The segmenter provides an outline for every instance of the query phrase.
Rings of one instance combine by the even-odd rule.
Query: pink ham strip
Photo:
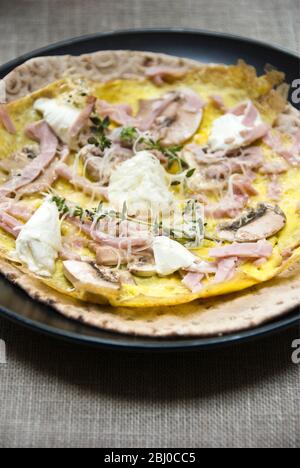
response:
[[[75,218],[68,218],[68,221],[72,224],[77,227],[88,236],[92,238],[95,241],[101,244],[106,245],[117,248],[124,249],[140,247],[147,247],[149,243],[149,239],[142,238],[136,237],[137,238],[131,237],[112,237],[102,232],[98,229],[92,230],[92,222],[82,222]]]
[[[80,255],[71,251],[67,245],[63,245],[60,250],[59,254],[61,259],[64,260],[70,260],[81,261],[82,259]]]
[[[260,173],[270,175],[277,175],[285,173],[288,171],[288,165],[286,162],[282,161],[276,161],[274,162],[270,162],[263,164],[263,165],[260,170]]]
[[[253,264],[254,265],[257,267],[259,267],[265,263],[266,263],[267,259],[265,257],[261,257],[263,258],[260,258],[254,261]]]
[[[214,248],[209,251],[209,256],[216,258],[236,257],[243,258],[259,258],[263,257],[267,258],[272,255],[273,247],[271,243],[265,240],[261,240],[255,243],[234,243],[232,244]]]
[[[255,169],[259,167],[263,164],[264,157],[260,147],[256,146],[245,148],[241,148],[238,153],[238,155],[233,155],[229,157],[226,156],[225,151],[220,151],[213,153],[205,152],[202,147],[193,143],[186,147],[195,157],[197,163],[202,164],[209,165],[213,167],[216,165],[224,165],[224,167],[228,167],[229,172],[233,173],[236,172],[243,172],[243,169]]]
[[[201,281],[204,277],[204,274],[200,273],[190,272],[183,277],[182,283],[194,294],[195,294],[199,292],[203,289],[203,284],[202,286]]]
[[[174,92],[170,92],[161,98],[148,101],[142,100],[140,102],[140,107],[137,115],[133,118],[132,109],[128,104],[111,104],[103,100],[97,100],[96,107],[98,112],[102,117],[107,116],[120,125],[125,126],[132,126],[144,131],[149,130],[154,125],[155,121],[168,107],[171,103],[175,102],[176,96]],[[202,112],[202,108],[204,104],[196,94],[189,90],[182,90],[182,94],[186,100],[186,105],[191,111],[196,112],[197,110]],[[146,104],[152,103],[151,110],[144,111]]]
[[[245,207],[248,201],[248,196],[244,195],[235,195],[233,196],[227,196],[222,199],[219,203],[212,204],[205,206],[205,214],[209,217],[216,219],[227,218],[225,217],[233,218],[237,216]]]
[[[22,228],[23,224],[16,219],[5,212],[4,211],[0,211],[0,227],[4,230],[10,234],[15,238],[17,238],[20,230]]]
[[[109,116],[113,121],[123,126],[135,126],[136,120],[132,115],[133,112],[131,106],[124,104],[112,104],[104,100],[98,99],[96,103],[97,112],[103,117]]]
[[[11,134],[16,134],[17,132],[15,126],[10,117],[7,111],[5,106],[0,104],[0,122],[1,120],[6,130]]]
[[[280,184],[278,175],[272,175],[271,179],[268,185],[268,198],[274,201],[279,201],[281,197],[282,193],[281,185]]]
[[[205,275],[209,274],[216,273],[217,269],[217,264],[216,262],[212,262],[200,261],[201,262],[195,261],[190,267],[182,269],[185,271],[195,273],[200,273]]]
[[[86,107],[82,110],[79,116],[76,120],[72,126],[70,130],[70,135],[71,137],[75,137],[85,126],[94,109],[97,98],[90,96],[87,99],[87,103]]]
[[[98,198],[103,198],[103,197],[107,199],[108,196],[106,187],[101,187],[96,184],[92,183],[83,177],[73,173],[72,169],[68,165],[64,163],[60,163],[56,168],[56,174],[61,177],[65,179],[71,184],[77,188],[90,195],[100,197]]]
[[[241,133],[241,135],[244,139],[243,146],[248,145],[257,140],[264,137],[270,129],[270,125],[263,123],[255,126],[255,122],[259,114],[252,101],[248,101],[247,103],[243,103],[230,110],[229,113],[239,116],[243,116],[242,124],[249,128]]]
[[[245,108],[243,122],[242,120],[243,125],[250,127],[252,127],[255,123],[255,121],[258,116],[259,115],[257,110],[251,101],[249,101]]]
[[[223,96],[217,95],[211,95],[210,98],[215,106],[216,107],[220,110],[224,112],[227,112],[228,110],[226,106],[222,97]]]
[[[57,139],[45,121],[41,121],[30,125],[27,129],[28,136],[40,142],[40,152],[38,156],[24,168],[20,176],[15,176],[0,187],[0,198],[14,192],[35,180],[49,165],[55,157],[57,149],[58,141]]]
[[[15,202],[11,200],[7,202],[7,204],[0,205],[0,209],[2,209],[7,213],[13,217],[15,218],[19,218],[25,221],[28,221],[31,217],[33,215],[33,211],[27,208],[24,204]]]
[[[216,274],[214,279],[214,283],[222,283],[222,282],[231,280],[234,276],[236,271],[236,264],[238,260],[238,258],[233,256],[234,257],[222,258],[218,261],[218,265]]]
[[[268,132],[270,128],[271,127],[267,124],[264,124],[264,123],[257,126],[244,131],[245,132],[241,132],[241,136],[245,139],[244,144],[244,146],[252,143],[259,139],[264,137]]]
[[[59,162],[58,160],[54,160],[38,179],[22,188],[18,192],[19,197],[26,195],[30,195],[36,193],[40,193],[48,191],[52,184],[56,181],[58,177],[56,173],[56,168],[59,163],[66,161],[69,155],[69,150],[67,146],[64,146],[61,152]]]
[[[239,175],[235,176],[232,182],[232,184],[233,190],[235,194],[248,195],[253,196],[258,194],[257,190],[253,187],[252,182],[252,177],[242,175]]]
[[[300,165],[300,158],[298,154],[299,150],[298,137],[294,137],[294,142],[291,148],[286,148],[281,141],[280,135],[276,134],[273,132],[269,131],[264,138],[264,143],[270,147],[273,151],[285,159],[291,166],[296,166]]]
[[[171,79],[175,80],[178,79],[182,78],[187,72],[185,69],[165,66],[166,67],[154,66],[146,69],[145,74],[145,75],[149,78],[158,86],[160,86]]]

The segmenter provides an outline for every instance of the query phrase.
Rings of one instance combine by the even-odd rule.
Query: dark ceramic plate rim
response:
[[[50,336],[66,340],[74,343],[118,349],[163,351],[180,350],[205,349],[239,343],[265,336],[280,331],[298,323],[300,319],[300,308],[291,309],[288,315],[256,328],[222,336],[202,338],[193,337],[189,338],[155,339],[110,333],[110,338],[92,336],[68,331],[44,324],[24,316],[0,305],[0,313],[7,318],[26,327]],[[0,77],[2,77],[17,66],[31,58],[41,55],[49,54],[59,48],[112,36],[119,36],[131,34],[139,35],[146,34],[194,34],[207,37],[225,39],[268,49],[299,59],[297,55],[289,50],[260,41],[229,34],[203,30],[178,28],[158,29],[116,30],[77,37],[61,41],[25,54],[0,66]]]

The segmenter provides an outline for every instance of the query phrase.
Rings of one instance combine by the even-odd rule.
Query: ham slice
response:
[[[245,138],[244,145],[245,146],[265,136],[269,130],[269,125],[264,123],[263,122],[259,124],[257,123],[260,118],[259,113],[256,108],[253,104],[251,100],[246,103],[242,103],[235,108],[229,112],[233,114],[239,116],[243,116],[242,124],[248,128],[240,134]]]
[[[274,174],[275,175],[272,175],[271,179],[268,185],[268,199],[275,201],[279,201],[281,199],[282,191],[278,175]]]
[[[135,126],[137,120],[133,116],[133,112],[131,106],[124,104],[112,104],[104,100],[97,99],[96,106],[97,112],[100,116],[105,117],[110,117],[110,119],[122,126]]]
[[[108,196],[106,187],[101,187],[97,184],[92,183],[85,178],[74,173],[68,165],[64,163],[61,163],[56,166],[55,171],[56,175],[65,179],[72,185],[81,190],[85,193],[92,196],[100,198],[107,198]]]
[[[230,154],[238,149],[249,145],[258,139],[263,137],[269,131],[269,125],[263,122],[258,111],[250,100],[245,103],[244,102],[220,117],[214,120],[208,140],[208,145],[212,152],[224,151],[228,154]]]
[[[217,264],[217,271],[214,279],[214,283],[222,283],[222,282],[231,280],[234,276],[236,271],[236,266],[238,259],[238,257],[234,257],[222,258],[220,259]]]
[[[0,210],[0,228],[12,235],[15,238],[17,238],[21,228],[22,228],[23,224],[19,221],[4,211]]]
[[[139,100],[139,109],[135,118],[133,115],[132,107],[127,104],[112,104],[102,100],[97,100],[96,107],[98,113],[103,117],[109,116],[113,121],[123,126],[130,126],[138,128],[142,131],[149,130],[154,123],[156,118],[158,118],[163,112],[175,99],[175,92],[165,94],[162,98],[147,100]]]
[[[200,281],[204,278],[204,274],[195,272],[188,272],[184,277],[182,281],[182,282],[193,294],[197,294],[199,292],[203,289],[203,285]]]
[[[281,132],[286,133],[284,134],[295,135],[300,129],[300,111],[294,107],[290,104],[287,104],[287,105],[284,111],[280,114],[275,123],[276,128]]]
[[[273,247],[271,243],[265,240],[259,240],[258,242],[240,243],[234,243],[232,244],[214,248],[209,251],[209,257],[220,258],[234,257],[245,258],[259,258],[263,257],[268,258],[272,255]]]
[[[225,217],[234,218],[246,207],[248,200],[248,196],[244,195],[232,195],[234,196],[226,195],[219,203],[212,204],[205,206],[205,214],[209,217],[216,219],[227,218]]]
[[[236,174],[232,179],[232,185],[233,193],[239,195],[246,195],[253,196],[258,194],[257,190],[252,186],[253,177],[248,176],[244,175],[240,175]]]
[[[58,140],[45,121],[41,121],[30,125],[27,129],[27,132],[30,137],[40,142],[40,148],[38,156],[23,169],[20,174],[13,177],[0,187],[0,198],[16,192],[19,189],[33,182],[50,164],[56,156]]]
[[[108,116],[119,125],[136,127],[141,131],[146,131],[150,130],[154,139],[160,140],[164,146],[180,144],[187,140],[197,131],[202,119],[204,103],[196,93],[188,88],[177,91],[172,91],[157,99],[144,100],[140,100],[138,113],[134,118],[131,107],[126,104],[111,104],[102,100],[98,100],[96,104],[97,112],[102,116]]]
[[[201,273],[205,275],[213,273],[216,273],[217,269],[217,265],[216,262],[208,262],[201,260],[203,261],[196,261],[189,267],[182,270],[185,271],[195,273]]]
[[[270,175],[277,175],[285,173],[288,171],[288,164],[284,161],[276,161],[272,162],[268,162],[264,164],[263,165],[260,170],[260,173]]]
[[[70,129],[70,134],[71,138],[74,138],[85,126],[94,109],[97,98],[90,96],[87,99],[87,104],[85,108],[81,111],[78,117]]]
[[[15,218],[18,218],[24,221],[28,221],[31,217],[33,214],[33,210],[28,209],[28,208],[25,203],[20,202],[16,202],[10,199],[5,203],[3,203],[0,207],[1,210]]]
[[[226,106],[222,97],[223,96],[217,95],[214,95],[210,96],[211,101],[213,102],[214,106],[223,112],[227,112],[228,110]]]
[[[223,177],[229,174],[245,172],[247,170],[257,169],[262,166],[264,159],[262,151],[260,147],[254,146],[246,148],[242,148],[235,153],[228,156],[222,151],[211,153],[205,148],[205,149],[195,144],[191,144],[187,146],[188,151],[191,152],[194,157],[193,163],[199,165],[202,171],[202,166],[208,166],[207,172],[209,177],[215,177],[214,172],[222,177]]]
[[[44,170],[42,174],[33,182],[18,190],[19,197],[22,197],[26,195],[31,195],[35,193],[47,192],[56,180],[57,180],[58,176],[56,172],[57,165],[61,162],[62,163],[68,158],[69,154],[69,150],[67,146],[64,146],[60,154],[60,159],[58,160],[57,158],[52,162],[48,168]]]
[[[166,66],[154,66],[146,68],[145,75],[152,80],[154,84],[158,86],[162,86],[166,82],[171,82],[177,79],[184,77],[187,72],[186,69]]]
[[[5,106],[1,104],[0,105],[0,120],[2,123],[5,129],[11,134],[16,134],[17,132],[14,124],[11,119]]]
[[[92,239],[102,245],[107,245],[118,249],[122,249],[147,248],[151,243],[151,239],[148,237],[114,237],[107,234],[103,232],[96,228],[93,228],[93,224],[88,221],[82,222],[75,218],[68,218],[68,221],[79,229]]]
[[[293,166],[297,166],[300,165],[300,157],[299,153],[300,149],[300,142],[299,144],[300,139],[297,133],[292,136],[293,143],[290,147],[286,147],[283,143],[281,139],[281,134],[273,131],[268,132],[264,138],[264,142],[276,153],[285,159],[287,163]]]

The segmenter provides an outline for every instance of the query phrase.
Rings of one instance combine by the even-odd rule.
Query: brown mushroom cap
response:
[[[106,292],[116,292],[121,288],[120,279],[116,273],[106,268],[98,268],[87,262],[69,260],[63,262],[63,271],[66,277],[77,290],[97,294],[102,294],[104,290]]]
[[[230,222],[221,224],[217,227],[218,235],[218,239],[232,242],[252,242],[271,237],[283,229],[286,223],[286,217],[283,211],[276,205],[275,206],[267,204],[261,203],[255,209],[251,209],[234,220]]]
[[[157,274],[155,263],[153,258],[149,256],[143,256],[145,257],[140,257],[127,265],[128,269],[133,275],[141,277],[151,277]]]

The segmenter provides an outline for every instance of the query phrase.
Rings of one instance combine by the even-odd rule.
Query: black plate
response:
[[[211,62],[233,64],[240,58],[253,65],[259,73],[263,72],[265,64],[269,63],[285,72],[288,83],[299,77],[299,57],[285,50],[252,40],[223,34],[199,31],[171,29],[173,30],[153,30],[119,31],[77,38],[61,42],[27,54],[0,67],[0,77],[4,76],[14,68],[32,57],[50,55],[72,54],[77,55],[101,50],[116,49],[146,50],[171,54],[190,58],[204,62]],[[38,331],[78,343],[115,348],[121,348],[145,350],[182,350],[212,347],[229,344],[263,336],[283,329],[297,323],[300,318],[300,312],[299,308],[292,310],[289,314],[278,320],[255,329],[221,337],[207,338],[151,339],[127,336],[103,331],[66,319],[51,309],[32,300],[18,288],[13,286],[4,279],[0,278],[0,310],[2,315],[14,321]]]

